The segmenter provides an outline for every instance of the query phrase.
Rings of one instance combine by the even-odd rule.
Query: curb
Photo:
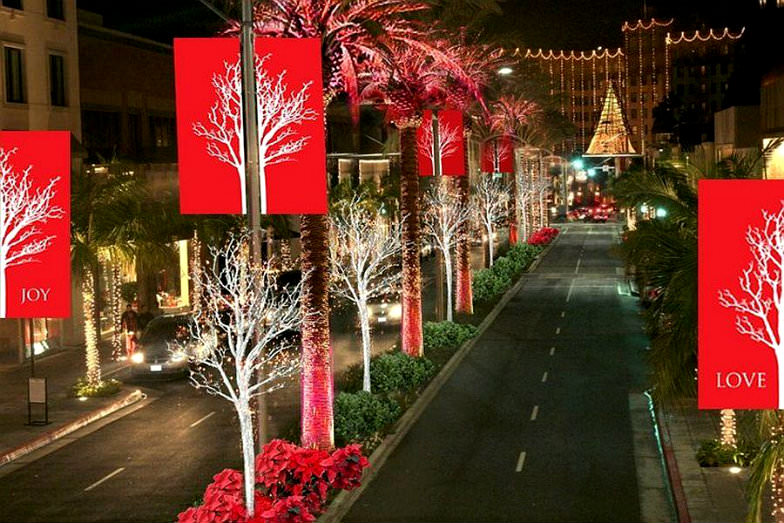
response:
[[[688,504],[671,440],[668,424],[661,408],[656,408],[656,422],[661,435],[661,444],[666,465],[666,469],[672,494],[674,498],[677,520],[680,523],[691,523],[691,518],[688,508]]]
[[[525,275],[534,270],[549,251],[559,241],[560,233],[537,257],[531,265],[523,272],[518,280],[506,293],[479,325],[477,335],[467,341],[460,347],[428,385],[412,406],[407,410],[396,424],[394,431],[390,433],[368,458],[371,466],[366,469],[359,487],[350,491],[342,491],[338,493],[326,511],[317,519],[317,523],[338,523],[342,520],[365,489],[374,479],[385,462],[456,369],[511,299],[518,293],[526,281]]]
[[[124,398],[118,400],[102,408],[86,414],[50,432],[44,434],[31,441],[2,454],[0,454],[0,466],[6,465],[17,459],[43,447],[115,412],[141,400],[147,396],[139,390],[130,393]]]

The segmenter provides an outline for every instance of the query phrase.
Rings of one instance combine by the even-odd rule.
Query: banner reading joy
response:
[[[70,132],[46,131],[1,131],[0,136],[0,318],[61,318],[70,316],[71,291],[70,236]]]
[[[784,181],[770,180],[702,180],[699,185],[699,330],[698,376],[699,407],[705,409],[784,409],[784,281],[781,276],[784,265]]]
[[[463,116],[460,110],[440,110],[438,114],[438,128],[439,148],[442,176],[462,176],[466,175],[464,158],[465,152],[465,141],[463,131]],[[434,136],[433,130],[432,113],[429,109],[423,112],[422,123],[417,132],[419,176],[433,176],[435,171]]]
[[[258,143],[261,196],[261,213],[266,214],[323,214],[327,212],[325,146],[320,41],[316,39],[289,39],[255,38],[255,72],[259,137]],[[245,213],[245,162],[243,142],[242,87],[238,38],[197,38],[193,39],[175,39],[174,49],[181,213],[186,214]]]

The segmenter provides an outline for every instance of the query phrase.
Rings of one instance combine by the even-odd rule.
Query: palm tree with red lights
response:
[[[479,99],[479,87],[463,66],[457,48],[433,34],[433,38],[392,47],[385,68],[375,69],[373,79],[365,89],[366,96],[380,101],[386,106],[387,118],[399,131],[401,159],[400,211],[403,218],[402,231],[402,293],[401,350],[410,356],[419,357],[423,355],[420,248],[421,234],[419,211],[419,178],[417,156],[417,130],[421,124],[423,112],[427,109],[437,109],[453,104],[457,86],[464,86]]]
[[[319,38],[322,42],[323,93],[325,109],[338,94],[347,94],[355,121],[358,117],[358,106],[363,74],[370,74],[384,63],[389,45],[401,45],[414,42],[422,36],[419,26],[408,16],[429,8],[425,3],[414,1],[399,2],[395,0],[273,0],[257,5],[254,15],[254,32],[260,36],[303,38]],[[302,407],[302,446],[325,449],[334,447],[332,347],[330,341],[328,293],[329,277],[328,217],[324,215],[303,215],[301,219],[301,266],[303,277],[301,304],[303,310],[301,391]],[[237,25],[229,31],[240,30]]]

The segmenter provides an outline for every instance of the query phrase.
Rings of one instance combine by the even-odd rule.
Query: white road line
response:
[[[554,356],[555,350],[556,350],[555,347],[551,347],[550,350],[550,356]]]
[[[198,425],[215,414],[215,411],[213,411],[196,421],[192,423],[188,428],[192,428]]]
[[[569,302],[571,297],[574,286],[574,279],[572,279],[572,280],[569,287],[568,293],[566,298],[566,302]]]
[[[561,314],[561,318],[564,318],[565,316],[565,311],[562,311]]]
[[[559,327],[557,327],[555,333],[557,335],[559,335],[561,330],[561,328]]]
[[[580,268],[581,258],[578,258],[577,264],[575,269],[574,274],[578,274],[579,268]]]
[[[522,471],[524,464],[526,456],[526,452],[522,451],[519,456],[516,466],[515,471],[519,473],[520,472]]]
[[[103,478],[84,489],[84,492],[90,491],[101,484],[125,470],[125,467],[120,467],[114,471]]]
[[[535,405],[533,408],[532,413],[530,419],[531,421],[535,421],[537,418],[539,409],[538,405]]]
[[[547,380],[548,376],[548,372],[546,370],[543,374],[541,381],[543,383],[545,383]]]

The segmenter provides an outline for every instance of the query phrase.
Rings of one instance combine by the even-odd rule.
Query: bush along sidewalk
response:
[[[543,249],[542,245],[518,244],[511,247],[505,256],[499,257],[491,268],[479,270],[474,274],[472,288],[474,302],[478,304],[489,302],[499,297],[510,288],[517,277],[530,266]]]
[[[425,323],[423,331],[425,352],[432,357],[413,358],[395,348],[384,354],[376,356],[371,360],[371,394],[362,390],[362,369],[360,364],[348,368],[338,383],[339,392],[335,401],[335,438],[338,445],[359,443],[366,454],[371,453],[381,442],[406,409],[414,402],[424,388],[463,343],[476,335],[478,331],[476,327],[446,321]]]

